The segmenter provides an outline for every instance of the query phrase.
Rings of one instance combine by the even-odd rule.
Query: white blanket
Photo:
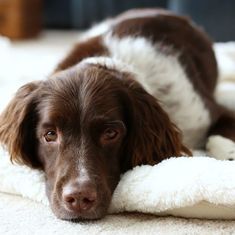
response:
[[[201,156],[202,157],[184,158],[186,157],[168,159],[155,166],[141,166],[129,171],[123,175],[120,182],[115,190],[109,212],[113,213],[127,211],[131,212],[135,211],[160,215],[173,215],[185,217],[235,219],[235,162],[227,161],[220,161],[209,157]],[[14,90],[20,85],[30,80],[37,79],[48,73],[67,48],[53,53],[46,53],[48,57],[44,57],[43,51],[37,49],[37,52],[42,62],[31,60],[30,56],[26,57],[27,63],[27,69],[21,66],[24,62],[22,56],[23,52],[18,49],[26,47],[21,45],[9,44],[5,39],[0,42],[0,48],[4,48],[6,57],[0,56],[0,62],[3,66],[3,71],[0,71],[0,93],[3,98],[0,102],[0,110],[6,105]],[[48,202],[45,194],[43,173],[23,166],[12,165],[9,161],[9,155],[1,148],[0,153],[0,192],[6,192],[23,196],[42,203],[48,206]],[[216,94],[221,103],[224,103],[231,108],[235,108],[235,92],[234,85],[224,82],[224,80],[235,81],[235,60],[233,58],[235,54],[234,44],[221,44],[216,46],[216,50],[218,58],[224,58],[220,62],[221,79],[223,83],[218,90]],[[6,68],[7,59],[11,60],[14,52],[14,57],[20,59],[15,69],[9,70],[9,64]],[[230,48],[229,53],[225,53],[228,47]],[[233,66],[228,66],[228,62]]]
[[[123,211],[149,213],[157,215],[173,215],[182,217],[220,219],[235,219],[235,161],[220,161],[204,156],[200,157],[188,158],[184,157],[168,159],[155,166],[140,166],[129,171],[123,175],[114,193],[109,211],[110,213],[125,212]],[[48,206],[48,201],[45,193],[43,172],[32,170],[27,167],[14,165],[10,163],[8,154],[1,149],[0,154],[2,157],[0,160],[0,191],[20,195],[42,203]]]

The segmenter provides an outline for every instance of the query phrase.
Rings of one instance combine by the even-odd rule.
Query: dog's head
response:
[[[112,194],[118,182],[121,173],[137,165],[144,164],[154,164],[167,157],[191,153],[182,144],[181,136],[178,129],[170,120],[155,98],[146,92],[140,84],[136,82],[132,74],[93,64],[87,64],[56,73],[48,80],[27,84],[20,89],[0,117],[0,140],[8,148],[12,161],[28,165],[33,168],[44,169],[46,177],[46,191],[53,211],[61,219],[95,219],[104,216],[109,206]]]

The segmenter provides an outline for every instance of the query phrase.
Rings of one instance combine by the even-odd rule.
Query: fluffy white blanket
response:
[[[204,156],[189,158],[184,157],[168,159],[155,166],[140,166],[129,171],[123,175],[114,193],[109,211],[111,213],[124,212],[122,211],[151,213],[157,215],[172,215],[184,217],[228,219],[235,219],[235,173],[235,161],[220,161]],[[36,171],[23,166],[11,165],[7,152],[1,151],[0,170],[0,191],[5,192],[22,195],[23,196],[42,203],[48,206],[48,202],[45,193],[43,172]]]
[[[185,157],[168,159],[157,165],[153,166],[141,166],[129,171],[123,175],[114,193],[109,211],[110,213],[114,213],[126,211],[132,212],[136,211],[158,215],[173,215],[185,217],[202,218],[210,218],[235,219],[235,161],[219,161],[199,153],[200,157],[186,158]],[[0,48],[5,49],[5,57],[0,56],[0,63],[3,64],[3,71],[0,72],[0,92],[4,98],[0,102],[0,110],[7,103],[13,92],[18,86],[30,80],[44,76],[51,69],[67,48],[51,53],[47,53],[48,58],[46,58],[39,64],[32,60],[30,70],[27,62],[26,75],[21,65],[22,53],[19,49],[25,48],[26,45],[9,44],[8,40],[0,40]],[[48,205],[47,199],[45,195],[43,173],[23,166],[12,165],[9,160],[9,154],[0,148],[0,192],[4,192],[20,195],[42,203]],[[225,80],[235,81],[235,45],[231,43],[229,44],[217,44],[216,49],[223,83],[218,90],[216,94],[220,102],[235,110],[235,90],[234,85],[224,82]],[[20,60],[15,69],[11,70],[6,66],[8,57],[13,58],[8,54],[15,53],[14,56]],[[223,144],[223,139],[217,136],[218,143]],[[42,60],[43,55],[39,48],[38,53]],[[31,58],[26,58],[29,63]],[[45,71],[43,75],[41,71]]]

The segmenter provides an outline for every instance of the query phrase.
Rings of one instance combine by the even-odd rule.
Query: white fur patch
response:
[[[111,19],[107,19],[109,20],[106,20],[96,25],[95,25],[89,30],[82,34],[80,38],[79,39],[80,41],[85,40],[89,38],[98,36],[105,33],[109,31],[113,23],[113,20]]]
[[[101,65],[102,67],[106,67],[110,69],[114,69],[121,72],[130,72],[135,74],[135,73],[133,69],[130,65],[126,64],[121,61],[117,59],[103,56],[98,56],[100,57],[93,57],[87,58],[83,60],[82,61],[82,62],[77,65],[79,66],[84,64],[88,64]]]
[[[210,136],[207,143],[206,148],[208,152],[208,154],[219,160],[235,160],[235,142],[229,139],[218,135],[213,135],[215,136]]]
[[[179,128],[183,131],[184,139],[185,144],[190,147],[200,147],[205,140],[206,133],[210,124],[210,118],[209,113],[204,104],[201,98],[194,89],[181,64],[179,63],[177,54],[173,55],[167,55],[162,53],[159,49],[159,45],[154,45],[149,41],[142,37],[135,38],[133,37],[127,37],[120,39],[112,36],[109,34],[104,37],[104,43],[110,53],[110,58],[92,58],[85,60],[86,62],[104,64],[122,71],[130,68],[131,72],[135,71],[135,73],[139,75],[135,77],[145,88],[148,92],[154,96],[161,102],[162,106]]]

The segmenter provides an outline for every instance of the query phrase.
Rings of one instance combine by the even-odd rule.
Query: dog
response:
[[[122,173],[138,165],[145,164],[152,165],[172,156],[192,156],[191,149],[205,147],[209,136],[218,135],[235,142],[235,118],[233,113],[216,103],[214,95],[218,74],[217,65],[211,41],[206,34],[189,19],[161,9],[142,9],[140,10],[130,10],[114,18],[104,22],[87,32],[55,70],[48,79],[29,83],[19,89],[0,117],[0,141],[8,149],[12,161],[34,168],[44,170],[46,179],[46,191],[52,210],[58,218],[68,220],[99,219],[106,215],[112,195]]]

